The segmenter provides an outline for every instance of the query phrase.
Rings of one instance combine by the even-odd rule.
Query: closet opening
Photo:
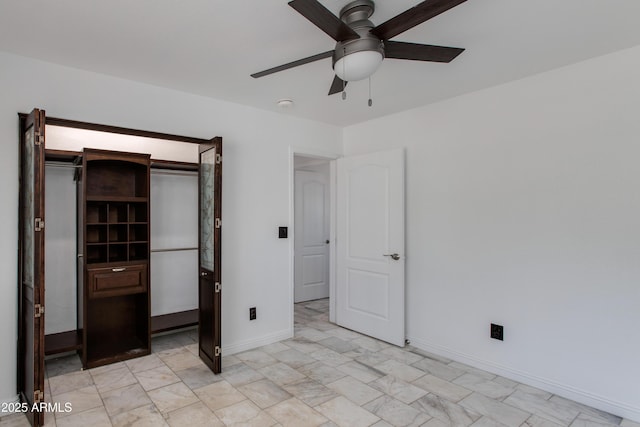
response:
[[[79,262],[84,256],[88,264],[127,259],[127,253],[131,260],[146,258],[146,241],[150,242],[151,322],[150,333],[154,334],[198,326],[198,179],[197,147],[165,139],[143,140],[138,136],[110,133],[46,124],[45,174],[45,209],[48,226],[45,230],[45,273],[46,280],[45,305],[47,309],[45,319],[45,356],[82,349],[82,335],[75,305],[80,304],[77,284],[83,280]],[[131,153],[156,150],[148,144],[163,145],[166,152],[161,159],[152,159],[150,165],[149,212],[150,236],[146,236],[147,209],[145,203],[107,202],[89,202],[86,213],[88,225],[87,231],[88,251],[84,254],[78,242],[78,227],[82,216],[77,195],[78,179],[81,172],[81,160],[84,148],[90,147],[116,151],[126,149]],[[136,177],[135,167],[118,161],[101,160],[96,163],[104,163],[106,172],[100,176],[90,176],[87,187],[99,187],[105,179],[114,182],[113,187],[133,197],[147,191],[140,188],[142,180]],[[127,246],[116,243],[128,237],[132,243]],[[102,241],[109,242],[109,246],[98,244]]]
[[[68,369],[89,368],[131,359],[151,352],[151,337],[159,336],[159,346],[166,344],[163,335],[179,330],[194,343],[192,350],[214,373],[220,373],[221,271],[220,267],[222,138],[203,139],[46,117],[44,111],[36,109],[30,114],[20,114],[20,182],[18,386],[21,401],[35,408],[34,403],[51,401],[44,387],[45,361],[75,354],[80,356]],[[35,410],[27,416],[34,426],[44,424],[44,414]],[[52,366],[56,371],[67,367]]]

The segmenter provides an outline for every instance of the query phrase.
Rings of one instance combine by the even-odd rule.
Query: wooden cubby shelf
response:
[[[147,220],[148,216],[148,203],[139,201],[137,197],[135,202],[88,201],[86,208],[86,240],[87,244],[95,247],[88,249],[87,264],[133,261],[140,261],[148,258],[148,247],[149,225]],[[97,248],[100,244],[103,248]]]

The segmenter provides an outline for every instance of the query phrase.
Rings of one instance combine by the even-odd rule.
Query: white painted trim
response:
[[[238,353],[284,340],[292,338],[294,332],[292,327],[284,330],[279,331],[256,338],[238,342],[228,345],[222,347],[222,357]]]
[[[19,401],[19,397],[20,396],[16,395],[8,398],[0,399],[0,404],[15,403]]]
[[[330,161],[330,231],[330,282],[329,286],[330,290],[330,319],[333,323],[332,315],[335,311],[335,236],[336,204],[335,206],[336,175],[335,160],[341,156],[333,152],[318,150],[313,148],[290,146],[289,150],[289,254],[290,263],[289,280],[289,299],[288,304],[290,315],[290,324],[293,331],[294,324],[294,309],[293,305],[294,297],[294,271],[295,265],[294,261],[295,247],[294,248],[295,237],[294,233],[295,227],[295,211],[294,207],[295,187],[295,163],[294,158],[296,155],[308,157],[315,157]]]
[[[518,382],[538,388],[574,401],[633,421],[640,422],[640,408],[632,406],[623,402],[618,402],[583,390],[523,371],[505,366],[454,350],[424,341],[414,337],[410,337],[411,345],[419,349],[460,362],[513,380]]]
[[[336,259],[337,253],[336,248],[337,226],[337,213],[336,209],[337,187],[337,164],[336,160],[331,160],[330,165],[330,237],[329,260],[330,264],[329,273],[330,277],[329,288],[329,321],[336,324],[336,315],[335,311],[336,307],[336,286],[337,278]]]
[[[306,157],[315,157],[319,159],[334,160],[342,156],[334,152],[316,149],[316,148],[303,147],[299,147],[291,145],[289,148],[290,156],[292,160],[294,155],[298,155]]]
[[[12,404],[19,403],[19,395],[15,395],[14,397],[10,398],[8,398],[0,399],[0,406],[3,407],[7,404]],[[8,417],[21,412],[0,412],[0,418],[3,418]]]

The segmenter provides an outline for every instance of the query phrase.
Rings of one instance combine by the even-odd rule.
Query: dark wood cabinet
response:
[[[81,306],[79,322],[83,332],[82,361],[85,369],[131,358],[150,353],[150,316],[149,273],[150,246],[149,211],[150,155],[85,149],[82,156],[82,172],[79,187],[79,245],[82,249],[82,284],[79,290]]]
[[[110,267],[87,268],[87,279],[86,288],[90,299],[132,294],[143,293],[147,291],[147,272],[148,264],[144,264]]]

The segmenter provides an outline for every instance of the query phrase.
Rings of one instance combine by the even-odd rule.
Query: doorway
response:
[[[290,154],[291,198],[292,238],[290,244],[291,252],[291,325],[293,330],[295,312],[294,305],[299,302],[329,299],[329,320],[334,323],[335,263],[335,202],[335,155],[306,149],[291,149]]]
[[[330,166],[328,160],[298,156],[294,156],[294,282],[294,303],[310,301],[329,297],[330,264],[329,260],[330,228]]]
[[[305,178],[297,169],[329,164],[329,237],[328,241],[329,263],[329,321],[343,327],[357,331],[401,347],[405,345],[404,305],[404,268],[405,262],[404,239],[404,149],[395,149],[339,158],[291,150],[291,215],[294,225],[294,234],[304,234],[304,220],[299,218],[300,205],[304,205],[304,196],[300,196],[300,183],[310,180],[314,183],[311,193],[322,194],[323,184],[318,184],[319,178]],[[292,302],[305,300],[295,296],[296,278],[298,286],[321,284],[321,274],[308,275],[309,279],[305,284],[303,264],[305,244],[300,244],[301,236],[295,236],[291,246],[292,271],[291,288]],[[314,246],[319,247],[319,233],[315,230]],[[317,208],[312,211],[316,217],[323,217],[317,213],[322,208]],[[312,260],[319,261],[320,255],[314,254]],[[318,201],[309,205],[322,206]],[[294,205],[299,205],[297,213]]]

